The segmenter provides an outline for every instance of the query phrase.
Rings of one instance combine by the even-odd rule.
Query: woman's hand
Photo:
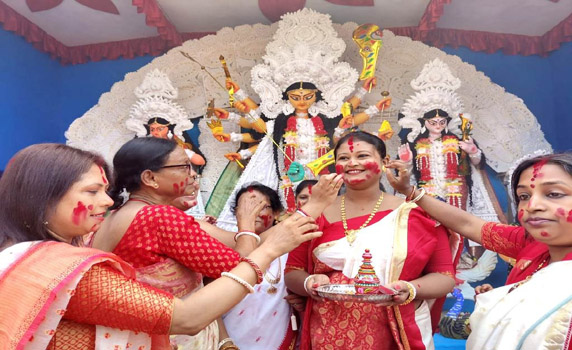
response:
[[[318,228],[313,218],[304,216],[298,213],[294,213],[290,217],[265,231],[262,235],[264,240],[259,249],[264,249],[266,253],[273,258],[277,258],[290,251],[307,241],[321,236],[322,232],[316,231]]]
[[[477,295],[488,292],[494,289],[494,288],[492,285],[488,284],[483,284],[476,287],[475,288],[475,299]]]
[[[327,174],[321,176],[316,184],[311,189],[310,199],[302,208],[309,216],[317,217],[329,206],[334,202],[343,183],[343,176],[340,174]]]
[[[390,160],[386,166],[386,173],[387,179],[391,186],[398,192],[407,196],[407,195],[411,194],[412,189],[412,185],[410,183],[410,172],[406,163],[402,161],[396,160]],[[398,174],[396,177],[391,170],[392,169],[397,170]]]
[[[316,290],[320,286],[330,284],[330,280],[328,276],[324,274],[315,274],[309,276],[305,281],[304,288],[311,298],[318,301],[322,301],[324,299],[320,297]]]
[[[287,294],[284,298],[293,309],[299,312],[303,312],[305,310],[306,302],[306,297],[301,296],[297,294],[289,293],[291,294]]]
[[[254,228],[254,224],[257,217],[264,207],[265,203],[253,193],[246,193],[243,195],[241,195],[237,204],[235,214],[239,228],[243,230],[245,228],[245,224]],[[248,231],[252,228],[247,227]]]

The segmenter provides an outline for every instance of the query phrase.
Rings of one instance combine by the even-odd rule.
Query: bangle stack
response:
[[[233,343],[232,342],[234,341],[230,338],[226,338],[222,340],[218,343],[217,349],[221,350],[223,349],[221,349],[223,345],[229,342]],[[233,344],[232,344],[233,346],[235,345]]]
[[[222,347],[219,347],[219,350],[241,350],[236,345],[232,343],[232,344],[223,345]]]
[[[249,264],[253,269],[255,272],[257,276],[257,280],[256,284],[258,284],[262,283],[263,279],[263,275],[262,271],[258,265],[251,259],[247,257],[241,257],[239,261],[240,262],[245,262]]]
[[[411,197],[415,194],[416,190],[415,187],[414,189],[410,195],[406,198],[406,202],[409,202],[416,203],[426,194],[426,190],[423,188],[421,188],[419,194],[414,198],[409,198]]]
[[[251,231],[239,231],[234,237],[235,242],[237,241],[240,236],[247,235],[252,237],[256,239],[258,245],[259,243],[260,245],[261,238],[255,232]]]
[[[409,291],[409,296],[405,301],[404,303],[400,304],[401,307],[410,303],[415,299],[417,291],[412,283],[405,281],[401,281],[405,283]]]
[[[410,186],[412,187],[411,192],[405,196],[405,200],[408,202],[412,200],[415,192],[417,189],[418,188],[414,185]]]
[[[255,291],[252,285],[251,285],[246,281],[240,277],[232,273],[228,272],[222,272],[221,275],[222,277],[226,277],[231,279],[240,284],[248,290],[248,293],[253,294]]]

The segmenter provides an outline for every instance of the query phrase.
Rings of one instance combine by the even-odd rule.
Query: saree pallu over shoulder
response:
[[[518,349],[516,350],[558,349],[570,350],[572,343],[572,281],[569,277],[572,271],[572,260],[552,263],[534,274],[530,279],[511,291],[512,285],[503,286],[478,296],[474,311],[470,319],[472,331],[467,341],[467,350]]]
[[[311,255],[307,269],[309,273],[327,273],[333,270],[330,279],[337,283],[349,283],[359,267],[364,249],[369,249],[372,255],[372,265],[382,283],[387,284],[400,280],[410,281],[426,273],[437,272],[453,275],[453,266],[446,231],[443,227],[436,227],[436,223],[414,204],[404,203],[392,211],[378,212],[377,221],[360,231],[351,247],[341,232],[327,232],[341,230],[341,225],[328,223],[323,230],[324,234],[316,244],[310,245]],[[377,315],[378,322],[387,322],[386,326],[379,328],[395,341],[386,343],[386,348],[419,350],[433,349],[432,335],[431,310],[439,314],[440,303],[430,300],[425,300],[416,311],[414,302],[404,306],[378,309],[387,316]],[[310,299],[306,310],[311,310],[304,320],[302,349],[311,349],[310,338],[320,342],[323,349],[324,337],[316,338],[320,333],[309,334],[310,327],[321,327],[315,322],[307,319],[323,318],[320,313],[327,309],[329,301],[325,301],[323,305],[316,304]],[[379,344],[378,334],[368,334],[372,341],[366,341],[369,345],[363,349],[375,349]],[[344,303],[348,314],[355,314],[351,305]],[[365,321],[372,331],[378,327]],[[443,256],[437,260],[436,255]],[[363,306],[355,305],[358,309]]]
[[[77,248],[65,243],[53,242],[26,242],[9,247],[0,253],[0,300],[7,301],[0,304],[0,313],[11,317],[0,316],[0,343],[11,349],[45,349],[54,335],[79,282],[87,271],[96,264],[106,264],[129,278],[135,278],[135,271],[119,258],[112,254],[89,248]],[[138,344],[151,346],[151,336],[142,337],[140,332],[136,338]],[[128,342],[135,338],[130,336],[133,332],[116,330],[121,334],[119,338]]]

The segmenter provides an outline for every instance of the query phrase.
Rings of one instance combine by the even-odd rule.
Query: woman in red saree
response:
[[[170,294],[135,281],[135,270],[115,255],[94,249],[78,247],[84,235],[98,229],[112,201],[106,193],[108,187],[107,167],[101,157],[65,145],[41,144],[28,147],[14,156],[0,181],[0,296],[0,343],[6,349],[170,349],[168,334],[195,334],[240,301],[249,291],[272,261],[306,240],[319,236],[319,233],[303,233],[318,228],[311,221],[298,215],[280,224],[282,228],[268,238],[225,276],[216,280],[200,291],[184,299],[175,298]]]
[[[202,224],[176,206],[187,207],[191,199],[186,196],[188,192],[195,191],[196,174],[186,152],[174,141],[156,138],[136,138],[123,145],[114,156],[114,177],[112,195],[118,209],[110,214],[94,236],[92,246],[115,254],[136,268],[138,280],[182,298],[203,288],[203,276],[215,278],[237,265],[241,257],[251,252],[258,244],[254,237],[243,235],[234,241],[234,233],[224,231],[204,222]],[[216,320],[195,336],[173,336],[170,341],[181,349],[191,349],[218,350],[219,330]],[[237,212],[239,231],[253,231],[256,216],[262,207],[260,201],[252,202],[245,197],[241,210]],[[130,193],[129,200],[124,203],[120,194],[123,190]],[[201,225],[217,239],[202,230]]]
[[[518,208],[518,219],[522,226],[512,226],[489,222],[427,196],[423,196],[422,191],[408,185],[409,175],[403,162],[393,161],[388,167],[398,169],[399,177],[394,177],[388,170],[388,178],[395,189],[402,193],[411,193],[419,198],[418,204],[433,217],[447,227],[474,241],[482,244],[485,248],[515,259],[516,263],[508,277],[506,286],[478,295],[476,308],[470,319],[472,332],[467,343],[467,349],[516,348],[518,344],[525,349],[554,348],[569,349],[572,345],[572,304],[569,284],[562,271],[572,272],[572,153],[563,153],[535,157],[521,162],[511,175],[511,192]],[[531,305],[519,304],[525,299],[537,301]],[[492,309],[505,310],[498,316]],[[534,316],[534,312],[545,313],[542,317]],[[540,288],[531,288],[539,284]],[[500,324],[504,327],[494,327]]]
[[[305,243],[290,253],[286,269],[286,282],[289,289],[298,294],[309,296],[305,314],[301,344],[301,349],[433,349],[432,330],[436,322],[430,318],[439,315],[444,297],[454,286],[454,270],[446,231],[411,202],[407,202],[382,191],[379,186],[386,155],[384,143],[378,138],[365,132],[353,132],[341,138],[335,149],[337,173],[343,175],[347,191],[325,210],[318,223],[324,235],[318,239]],[[382,284],[395,288],[399,293],[390,301],[378,306],[369,303],[339,302],[318,298],[314,288],[326,284],[349,284],[357,273],[365,249],[369,249],[373,257],[372,265]],[[312,195],[309,204],[315,199]]]

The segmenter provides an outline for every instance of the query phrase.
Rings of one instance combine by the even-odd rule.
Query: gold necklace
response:
[[[278,261],[278,268],[277,275],[275,276],[271,273],[269,268],[264,275],[265,280],[269,283],[270,283],[270,287],[267,289],[267,293],[270,294],[276,294],[277,292],[277,288],[273,285],[279,283],[281,279],[281,268],[282,270],[281,263],[281,259],[279,256]],[[269,275],[273,278],[269,278],[268,276]]]
[[[345,205],[345,195],[342,195],[341,200],[341,217],[345,235],[350,245],[355,241],[357,233],[362,229],[368,225],[373,218],[377,212],[382,202],[384,197],[384,193],[382,192],[373,209],[369,216],[363,224],[357,229],[349,230],[347,225]]]

